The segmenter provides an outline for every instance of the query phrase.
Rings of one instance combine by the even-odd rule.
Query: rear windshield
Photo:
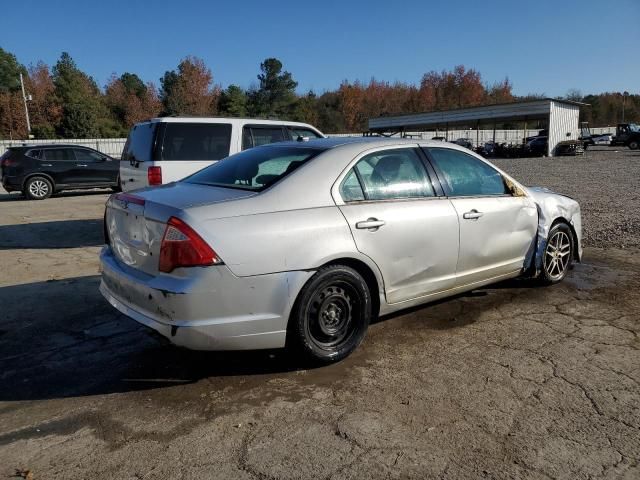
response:
[[[166,123],[163,138],[161,160],[221,160],[229,155],[231,136],[231,124],[182,123]]]
[[[186,178],[184,182],[254,191],[262,191],[283,178],[323,151],[322,149],[305,147],[277,146],[266,147],[250,149],[232,156],[206,168]]]
[[[135,125],[130,132],[122,155],[121,160],[139,162],[150,161],[152,158],[152,151],[154,138],[155,128],[157,124],[153,123],[145,123]]]

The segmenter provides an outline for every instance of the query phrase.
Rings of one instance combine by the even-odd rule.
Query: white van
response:
[[[312,126],[304,123],[270,120],[230,118],[174,117],[163,117],[136,124],[130,131],[120,162],[120,183],[123,191],[127,191],[153,185],[158,185],[179,180],[221,159],[245,149],[265,144],[304,138],[324,138],[323,134]]]

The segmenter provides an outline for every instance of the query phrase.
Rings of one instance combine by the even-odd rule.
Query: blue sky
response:
[[[335,89],[342,80],[377,79],[418,83],[425,71],[448,69],[460,64],[479,70],[485,81],[492,82],[509,76],[516,94],[543,93],[549,96],[563,95],[573,87],[585,93],[626,90],[640,94],[640,0],[538,0],[531,2],[499,0],[411,1],[332,1],[305,2],[157,0],[153,1],[22,1],[5,2],[1,8],[0,47],[13,52],[24,65],[41,61],[53,65],[62,51],[68,51],[81,69],[93,76],[102,87],[112,73],[134,72],[157,85],[164,71],[175,68],[184,55],[201,56],[214,74],[214,81],[224,87],[234,83],[246,88],[255,82],[261,60],[271,56],[279,58],[299,83],[298,91]]]

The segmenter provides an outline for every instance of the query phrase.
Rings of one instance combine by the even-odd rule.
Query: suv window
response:
[[[54,149],[48,149],[44,150],[44,155],[46,160],[51,161],[75,161],[76,159],[72,148],[56,148]]]
[[[212,165],[186,178],[184,182],[255,191],[262,191],[286,176],[323,151],[316,148],[288,147],[275,146],[256,149],[252,149],[239,153]]]
[[[256,147],[262,145],[280,142],[286,140],[282,127],[278,126],[245,126],[243,130],[243,148],[247,148]],[[246,131],[249,135],[244,135]],[[245,137],[246,139],[246,147],[245,144]]]
[[[294,127],[288,127],[292,140],[296,140],[300,137],[306,137],[311,139],[322,138],[317,133],[311,130],[306,128]]]
[[[37,149],[33,149],[35,150],[29,150],[24,154],[30,158],[39,159],[41,158],[41,150]]]
[[[420,157],[415,149],[408,149],[404,148],[379,151],[363,157],[354,167],[358,178],[362,183],[364,197],[368,200],[383,200],[422,197],[433,197],[435,193],[429,180],[424,166]],[[358,193],[349,174],[343,183],[343,200],[348,201],[358,200]],[[349,196],[357,198],[344,198]]]
[[[104,157],[98,153],[91,150],[83,149],[74,149],[75,154],[77,161],[82,162],[101,162]]]
[[[122,160],[127,161],[141,162],[151,160],[153,144],[155,129],[157,124],[153,123],[137,124],[131,130],[125,145],[121,158]]]
[[[450,196],[470,196],[503,195],[508,193],[503,177],[499,172],[484,162],[466,153],[451,149],[441,148],[429,148],[428,150],[431,155],[446,192]]]
[[[221,160],[229,155],[231,136],[231,124],[183,123],[166,123],[164,134],[161,159],[166,160]]]

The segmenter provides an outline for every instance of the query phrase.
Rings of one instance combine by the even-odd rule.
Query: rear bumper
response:
[[[15,191],[20,191],[22,188],[23,180],[23,176],[2,176],[2,185],[4,189],[8,192]]]
[[[125,266],[115,258],[110,247],[104,247],[101,253],[102,279],[100,290],[102,294],[113,307],[134,320],[156,331],[177,345],[196,350],[235,350],[280,348],[285,345],[287,323],[292,305],[298,292],[313,272],[287,272],[249,277],[237,277],[224,265],[193,269],[188,269],[188,277],[169,275],[150,276]]]

